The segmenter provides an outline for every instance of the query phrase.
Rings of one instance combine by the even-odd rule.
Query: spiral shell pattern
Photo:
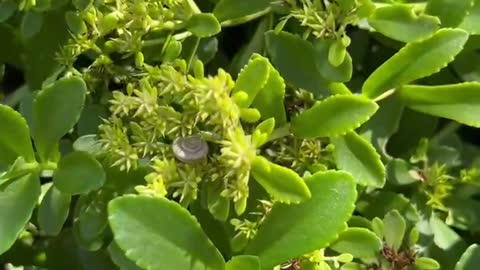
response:
[[[181,137],[175,139],[172,145],[172,149],[174,154],[177,159],[183,162],[188,163],[192,163],[203,159],[207,156],[208,152],[208,144],[199,136],[190,136],[188,137]]]

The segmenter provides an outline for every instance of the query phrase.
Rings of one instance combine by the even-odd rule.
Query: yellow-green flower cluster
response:
[[[235,84],[230,75],[220,69],[217,75],[206,77],[197,71],[195,76],[187,75],[185,61],[177,61],[173,63],[165,63],[158,67],[143,64],[139,78],[132,78],[124,90],[114,91],[110,103],[111,116],[100,127],[100,141],[107,156],[113,166],[117,166],[122,170],[136,169],[143,160],[150,165],[153,171],[146,176],[147,184],[136,189],[143,194],[178,197],[183,204],[187,205],[197,197],[197,193],[201,181],[222,181],[223,189],[222,196],[232,199],[237,208],[237,212],[244,212],[248,192],[248,183],[250,176],[250,164],[256,153],[256,148],[251,142],[250,136],[245,134],[240,121],[240,109],[230,97]],[[189,136],[199,135],[210,144],[210,152],[206,160],[193,163],[184,163],[175,158],[171,145],[176,138]]]

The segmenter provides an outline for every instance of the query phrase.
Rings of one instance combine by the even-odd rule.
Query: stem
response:
[[[188,56],[187,67],[187,71],[189,71],[191,67],[192,63],[199,46],[200,42],[200,38],[195,38],[195,43],[191,53],[189,57]]]
[[[256,19],[270,12],[271,10],[271,8],[269,7],[265,9],[256,13],[255,13],[249,15],[238,18],[233,19],[224,21],[221,22],[221,27],[227,27],[245,23],[252,20]]]
[[[391,95],[393,95],[395,93],[395,89],[390,89],[374,99],[374,100],[372,101],[377,102],[390,96]]]
[[[197,14],[202,13],[198,6],[197,5],[194,0],[187,0],[187,3],[188,5],[191,9],[194,14]]]

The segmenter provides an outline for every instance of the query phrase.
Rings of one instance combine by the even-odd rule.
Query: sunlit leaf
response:
[[[339,253],[348,253],[352,254],[356,258],[375,258],[379,253],[382,247],[382,241],[371,231],[367,229],[363,228],[349,228],[338,235],[340,236],[328,247],[331,249]]]
[[[419,15],[416,14],[412,6],[400,4],[393,5],[389,5],[377,8],[374,12],[368,19],[369,24],[377,31],[390,38],[404,42],[410,42],[428,37],[435,32],[439,28],[440,20],[436,17],[423,14]]]
[[[344,134],[357,128],[371,117],[378,109],[378,105],[374,102],[364,97],[351,95],[336,95],[317,103],[311,108],[303,112],[292,120],[292,131],[294,135],[304,138],[309,138],[335,136]]]
[[[305,181],[312,193],[312,198],[300,204],[275,204],[254,238],[247,247],[245,254],[259,256],[262,269],[268,270],[277,265],[302,255],[325,247],[336,238],[338,234],[346,228],[346,222],[352,214],[356,197],[355,182],[349,174],[342,172],[329,171],[314,174]]]
[[[451,62],[456,55],[461,51],[468,38],[468,34],[465,31],[457,29],[441,29],[429,38],[416,42],[409,43],[388,60],[379,67],[368,77],[363,86],[362,91],[365,96],[372,98],[376,98],[385,92],[412,81],[432,74],[437,72]]]
[[[176,203],[164,198],[158,198],[129,195],[117,198],[111,201],[108,208],[110,225],[113,231],[115,240],[118,245],[125,253],[128,258],[144,269],[157,270],[171,269],[186,270],[225,270],[225,263],[220,253],[203,232],[195,219],[187,210]]]
[[[448,118],[467,125],[475,127],[480,127],[480,83],[472,82],[459,84],[435,86],[407,85],[399,88],[399,95],[402,101],[411,109],[424,113],[440,117]]]
[[[353,131],[346,134],[333,138],[332,141],[335,147],[335,157],[336,163],[339,169],[349,172],[359,184],[374,187],[381,188],[385,183],[385,168],[378,154],[375,150],[374,147]]]

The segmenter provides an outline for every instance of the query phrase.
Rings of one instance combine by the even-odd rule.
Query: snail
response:
[[[188,163],[192,163],[203,159],[207,156],[208,152],[208,144],[199,136],[189,136],[187,137],[180,137],[175,139],[172,145],[172,149],[174,154],[177,159],[183,162]]]

